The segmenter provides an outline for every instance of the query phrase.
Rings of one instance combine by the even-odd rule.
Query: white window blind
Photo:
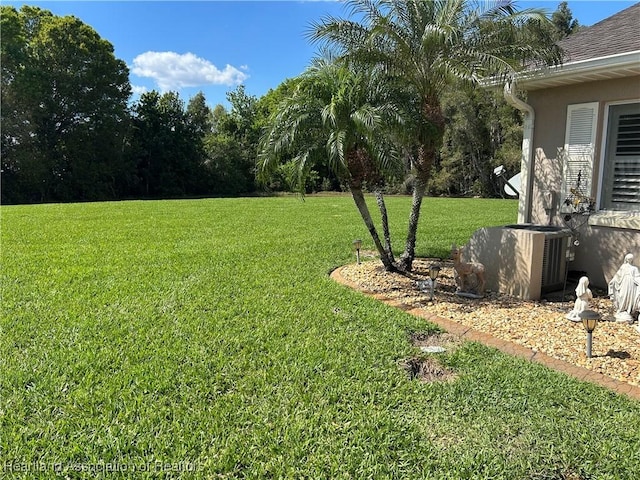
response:
[[[594,150],[596,135],[598,108],[598,102],[569,105],[567,109],[567,122],[566,126],[564,151],[562,197],[563,201],[572,195],[571,189],[578,189],[581,194],[590,197],[593,178]]]
[[[614,105],[610,106],[605,163],[605,169],[603,189],[602,207],[611,210],[640,210],[640,103],[630,103],[632,104]]]

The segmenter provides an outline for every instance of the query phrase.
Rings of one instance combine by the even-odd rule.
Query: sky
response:
[[[143,91],[176,91],[185,102],[201,91],[211,107],[221,103],[228,108],[226,93],[243,84],[248,94],[260,97],[287,79],[299,75],[309,65],[318,48],[305,37],[311,25],[326,16],[347,17],[348,12],[342,2],[317,0],[205,1],[63,1],[24,1],[0,0],[1,4],[19,8],[25,4],[39,7],[59,16],[72,15],[94,28],[100,36],[114,45],[114,55],[128,64],[135,101]],[[567,0],[574,19],[584,26],[591,25],[634,4],[637,0]],[[519,8],[545,8],[550,15],[556,9],[561,0],[530,0],[516,2]]]

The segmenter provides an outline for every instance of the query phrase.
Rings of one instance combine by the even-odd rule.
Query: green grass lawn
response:
[[[24,206],[2,207],[2,314],[0,328],[0,478],[215,478],[636,479],[640,471],[640,403],[472,342],[443,357],[442,362],[457,373],[456,381],[429,384],[410,379],[399,364],[418,353],[408,340],[409,332],[435,330],[433,326],[335,283],[327,277],[332,268],[354,261],[351,242],[360,236],[369,250],[372,244],[349,196],[309,197],[304,202],[295,197]],[[417,248],[418,256],[446,256],[452,243],[465,243],[476,228],[515,222],[517,205],[514,201],[428,198],[424,202]],[[410,198],[394,196],[388,200],[396,249],[402,250]]]

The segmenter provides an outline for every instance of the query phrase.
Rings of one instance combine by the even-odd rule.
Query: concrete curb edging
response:
[[[497,349],[509,355],[515,356],[538,363],[571,376],[580,380],[597,384],[608,389],[636,400],[640,400],[640,387],[616,380],[600,373],[549,356],[541,352],[535,351],[521,345],[494,337],[489,334],[438,316],[423,310],[366,290],[342,276],[341,272],[343,267],[338,267],[331,272],[330,278],[338,283],[385,303],[390,306],[401,309],[410,314],[424,319],[439,326],[448,332],[470,341],[475,341]]]

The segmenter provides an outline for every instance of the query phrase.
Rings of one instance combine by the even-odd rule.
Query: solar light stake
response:
[[[357,263],[359,264],[361,263],[360,258],[360,251],[362,243],[362,241],[361,239],[357,239],[353,241],[353,245],[356,252]]]
[[[592,333],[595,329],[600,316],[597,312],[590,310],[585,310],[578,315],[582,320],[584,327],[587,332],[586,349],[586,354],[587,358],[592,358]]]
[[[431,279],[431,287],[430,289],[431,301],[433,301],[437,277],[441,269],[440,265],[436,264],[432,264],[429,268],[429,275]]]

